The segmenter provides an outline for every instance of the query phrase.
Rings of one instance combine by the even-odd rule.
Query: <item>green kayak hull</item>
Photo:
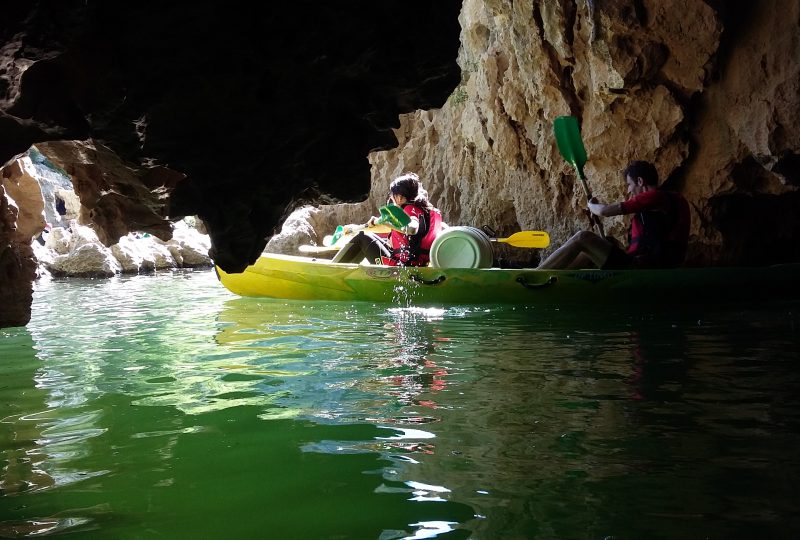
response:
[[[266,254],[242,273],[228,273],[216,268],[221,283],[232,292],[242,296],[297,300],[358,301],[404,305],[513,304],[520,305],[611,304],[675,304],[705,302],[768,302],[800,299],[800,263],[765,267],[726,267],[652,270],[576,270],[423,268],[407,268],[333,263],[326,259],[270,254]]]

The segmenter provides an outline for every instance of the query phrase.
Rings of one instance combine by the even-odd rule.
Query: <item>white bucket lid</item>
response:
[[[431,266],[439,268],[488,268],[492,266],[493,260],[493,255],[490,241],[481,230],[470,227],[449,227],[439,234],[432,244],[430,251]]]

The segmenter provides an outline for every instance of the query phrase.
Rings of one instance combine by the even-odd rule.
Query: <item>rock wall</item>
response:
[[[551,130],[555,116],[571,114],[579,117],[589,158],[586,171],[593,194],[606,203],[624,198],[624,185],[620,172],[632,158],[654,161],[666,186],[685,194],[693,210],[689,264],[761,264],[800,260],[800,49],[800,1],[706,2],[699,0],[628,0],[520,2],[505,0],[465,0],[460,18],[462,28],[459,58],[463,79],[442,109],[405,115],[397,132],[399,148],[372,154],[372,192],[352,221],[360,221],[385,200],[388,182],[405,169],[420,172],[434,200],[450,223],[492,227],[505,234],[526,229],[549,230],[555,246],[588,223],[582,212],[586,199],[573,173],[559,155]],[[322,208],[330,217],[329,227],[352,216],[353,208]],[[626,220],[620,216],[606,222],[606,231],[624,240]],[[516,257],[531,259],[531,255],[517,251]]]
[[[31,246],[30,221],[25,218],[26,211],[21,212],[19,203],[11,196],[9,192],[21,192],[19,183],[3,179],[0,183],[0,327],[26,325],[30,319],[30,310],[33,289],[32,285],[36,275],[36,264]],[[32,219],[36,217],[28,214]]]

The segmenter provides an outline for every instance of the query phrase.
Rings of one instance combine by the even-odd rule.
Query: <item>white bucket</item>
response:
[[[431,266],[437,268],[491,268],[493,261],[493,255],[491,243],[487,235],[480,230],[472,227],[460,227],[449,227],[439,234],[432,244],[430,251]]]

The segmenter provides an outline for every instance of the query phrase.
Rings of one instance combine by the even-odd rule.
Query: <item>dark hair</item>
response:
[[[645,184],[649,186],[657,186],[659,182],[658,173],[654,165],[650,162],[637,160],[629,163],[622,173],[624,178],[630,177],[634,179],[642,178]]]
[[[428,198],[426,190],[421,186],[418,175],[414,173],[405,173],[394,179],[390,185],[390,193],[404,196],[410,203],[423,209],[432,209],[433,207]]]

